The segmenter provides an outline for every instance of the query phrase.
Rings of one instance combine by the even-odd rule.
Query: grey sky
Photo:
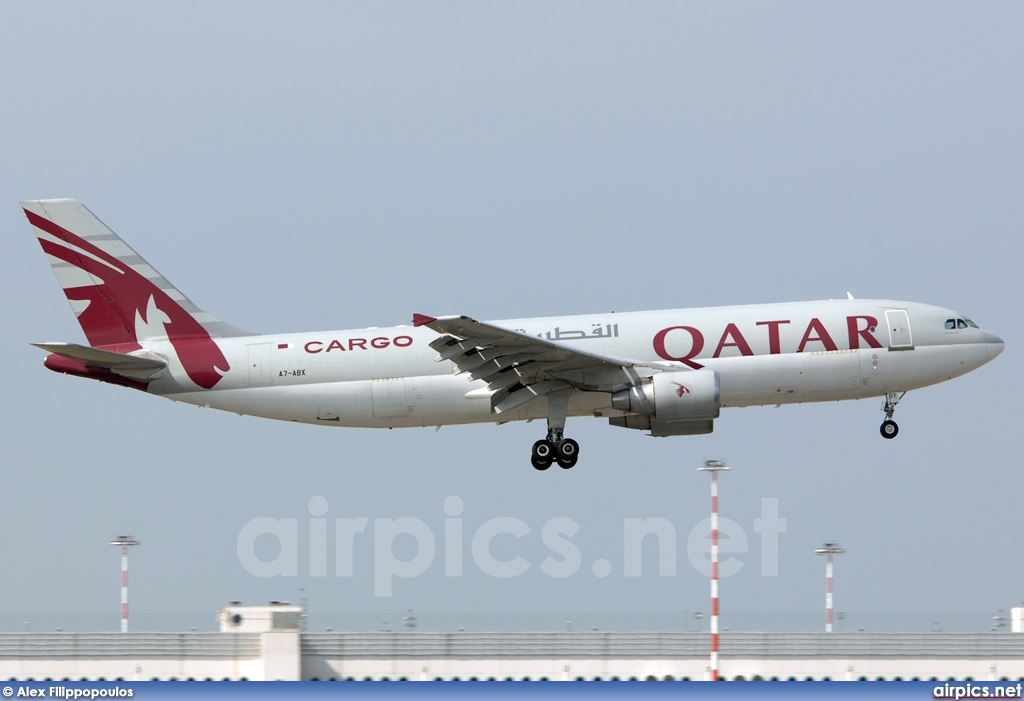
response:
[[[834,537],[849,551],[837,561],[836,605],[851,626],[985,629],[994,611],[1023,601],[1020,388],[1024,131],[1024,10],[1019,3],[203,3],[19,3],[0,5],[0,181],[6,386],[0,417],[0,627],[117,629],[118,560],[107,540],[129,529],[144,543],[132,555],[132,613],[140,628],[213,627],[213,612],[228,600],[309,599],[311,628],[375,627],[413,607],[424,629],[548,627],[682,627],[682,610],[707,611],[707,582],[685,559],[686,537],[708,510],[708,478],[695,467],[720,455],[737,468],[722,478],[722,508],[749,536],[744,568],[722,584],[725,624],[747,629],[820,627],[825,565],[812,549]],[[19,198],[78,197],[198,305],[235,325],[260,332],[408,324],[413,312],[497,318],[856,296],[906,299],[952,307],[1005,338],[1003,357],[962,379],[909,394],[896,414],[902,433],[892,442],[878,436],[881,400],[725,411],[712,436],[655,440],[596,420],[570,419],[567,432],[583,445],[576,469],[536,473],[527,460],[541,423],[384,431],[308,427],[208,411],[46,371],[30,342],[84,338],[17,205]],[[236,556],[237,535],[253,517],[298,518],[302,534],[314,495],[328,499],[327,519],[366,516],[372,525],[356,544],[354,578],[260,578],[247,573]],[[420,518],[438,536],[439,558],[420,578],[395,581],[393,597],[374,597],[373,519]],[[642,577],[623,577],[623,520],[655,516],[672,520],[679,535],[678,575],[659,578],[653,545],[644,552]],[[468,538],[482,522],[503,515],[528,523],[531,535],[494,541],[496,557],[522,556],[534,565],[520,577],[496,580],[472,566]],[[541,526],[555,516],[578,522],[581,571],[562,580],[542,574]],[[779,577],[761,577],[755,523],[762,498],[776,498],[788,529],[780,538]],[[448,496],[461,497],[467,556],[463,578],[446,578],[440,554]],[[612,563],[606,579],[590,571],[599,557]]]

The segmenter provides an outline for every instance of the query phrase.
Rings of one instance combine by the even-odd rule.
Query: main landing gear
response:
[[[548,403],[548,430],[546,439],[537,441],[533,446],[531,456],[531,462],[534,468],[541,471],[546,470],[556,461],[562,469],[570,469],[577,463],[579,452],[579,444],[574,440],[563,436],[564,429],[571,389],[567,388],[551,392],[547,395]]]
[[[896,406],[901,400],[905,396],[906,392],[888,392],[883,407],[887,419],[881,424],[880,431],[881,435],[886,439],[890,439],[894,438],[898,435],[899,429],[898,425],[892,419]]]
[[[533,446],[531,460],[533,467],[538,470],[546,470],[555,462],[564,469],[571,469],[578,461],[579,445],[575,440],[562,437],[560,430],[556,433],[550,431],[547,439],[537,441]]]

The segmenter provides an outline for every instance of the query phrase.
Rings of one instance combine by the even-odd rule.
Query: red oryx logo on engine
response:
[[[673,382],[671,383],[677,386],[676,393],[678,397],[682,397],[686,394],[690,394],[692,391],[689,387],[677,382]]]

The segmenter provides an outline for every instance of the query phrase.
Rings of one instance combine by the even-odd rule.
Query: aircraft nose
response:
[[[993,359],[1000,354],[1004,349],[1004,341],[996,335],[987,331],[985,333],[985,342],[989,347],[989,358]]]

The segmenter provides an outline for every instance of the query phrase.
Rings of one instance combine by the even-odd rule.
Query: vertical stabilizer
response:
[[[69,199],[23,201],[22,206],[91,347],[117,346],[120,353],[139,347],[142,341],[171,341],[191,379],[201,386],[211,388],[229,367],[213,338],[253,335],[223,322],[197,307],[77,200]]]

